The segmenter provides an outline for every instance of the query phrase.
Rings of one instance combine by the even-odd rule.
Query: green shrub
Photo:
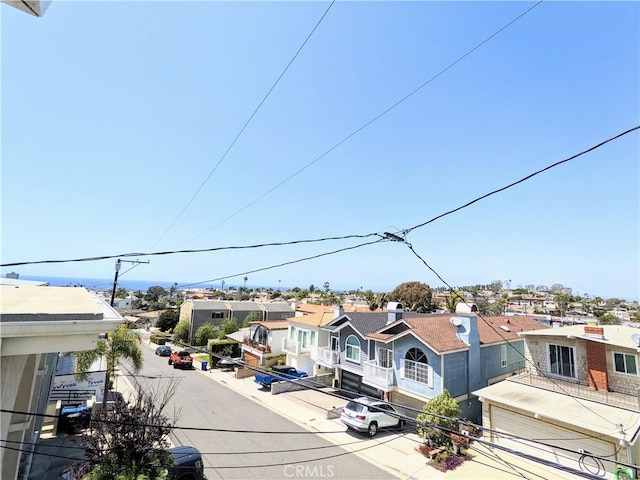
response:
[[[164,345],[166,342],[166,336],[156,335],[155,334],[150,336],[150,342],[159,345]]]
[[[211,363],[211,367],[214,368],[221,357],[239,357],[241,353],[241,345],[239,341],[229,339],[227,340],[223,340],[212,342],[210,345]]]
[[[174,329],[174,340],[177,342],[181,342],[186,343],[188,340],[190,329],[190,322],[187,320],[181,320]]]

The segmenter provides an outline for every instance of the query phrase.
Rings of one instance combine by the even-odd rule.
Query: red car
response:
[[[185,350],[180,351],[176,351],[172,352],[168,362],[169,365],[173,365],[174,368],[193,369],[193,360],[189,353]]]

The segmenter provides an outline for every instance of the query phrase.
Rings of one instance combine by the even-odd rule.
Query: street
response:
[[[128,376],[132,384],[139,382],[146,391],[164,391],[174,383],[178,386],[164,413],[171,417],[177,412],[176,426],[198,428],[191,430],[175,429],[171,439],[174,445],[192,445],[199,449],[204,456],[205,474],[209,480],[228,479],[332,478],[339,479],[381,479],[396,478],[389,473],[376,467],[344,449],[325,440],[317,434],[304,429],[291,421],[192,370],[181,370],[170,367],[166,357],[158,357],[148,346],[142,345],[145,361],[143,370],[137,376]],[[360,439],[344,432],[344,427],[337,423],[334,430],[338,443],[351,444],[358,443]]]

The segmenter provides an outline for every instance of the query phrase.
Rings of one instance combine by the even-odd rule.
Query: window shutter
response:
[[[405,360],[403,357],[401,360],[400,358],[400,365],[398,373],[400,378],[403,379],[405,378],[404,374]]]
[[[433,380],[433,369],[429,364],[428,369],[428,386],[429,388],[433,388],[434,383]]]

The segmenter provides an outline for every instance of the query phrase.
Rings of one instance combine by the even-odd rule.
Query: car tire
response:
[[[170,358],[168,361],[168,365],[172,365],[172,361]]]
[[[370,423],[367,430],[367,434],[371,437],[374,437],[376,434],[378,430],[378,425],[376,421]]]
[[[401,419],[398,423],[398,429],[401,431],[403,431],[405,426],[405,421]]]

